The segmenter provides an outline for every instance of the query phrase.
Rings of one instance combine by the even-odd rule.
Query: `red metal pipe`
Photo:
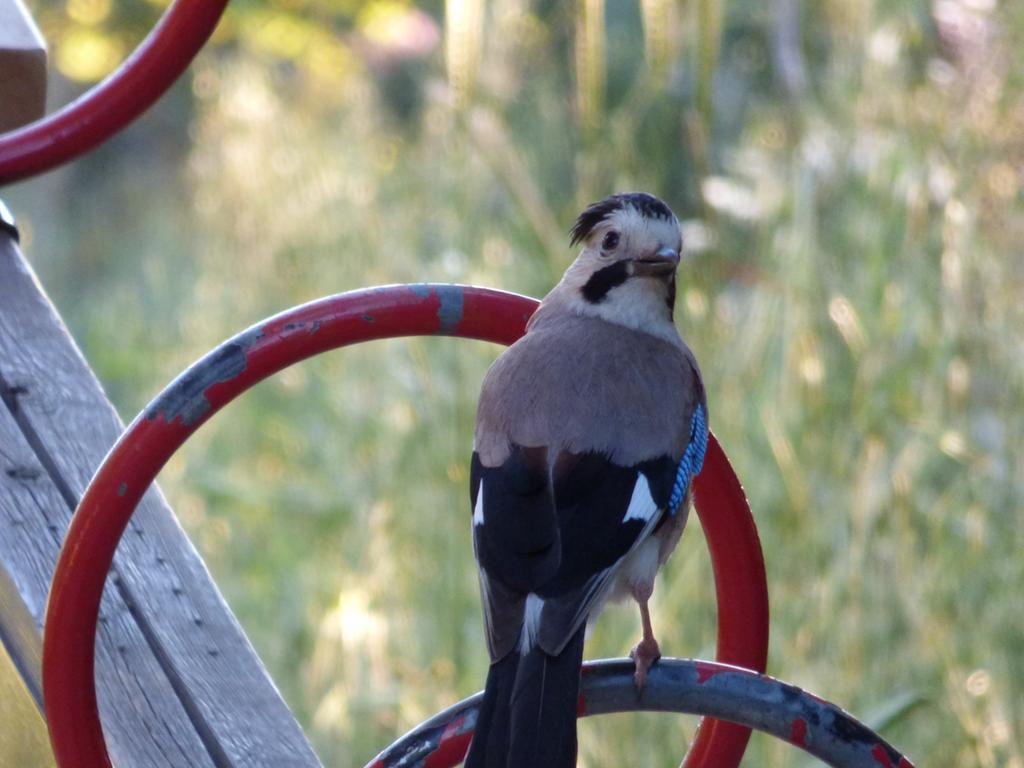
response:
[[[94,679],[95,636],[102,589],[118,543],[139,500],[170,456],[213,414],[244,391],[279,370],[321,352],[351,344],[390,337],[438,334],[509,344],[521,336],[537,304],[534,299],[491,289],[450,285],[408,285],[366,289],[330,297],[283,312],[226,341],[179,376],[128,426],[92,479],[73,518],[57,564],[47,608],[43,655],[43,691],[52,745],[60,768],[95,768],[110,765],[99,718]],[[760,546],[747,502],[723,452],[712,437],[696,490],[696,505],[712,556],[719,610],[718,659],[763,673],[767,656],[768,628],[767,588]],[[749,728],[709,720],[700,730],[686,768],[736,768],[749,736]]]
[[[694,480],[695,505],[709,548],[715,581],[718,611],[717,660],[763,673],[767,667],[769,620],[769,604],[764,560],[757,531],[744,491],[717,439],[711,433],[702,472]],[[739,765],[751,733],[749,728],[721,720],[705,717],[683,764],[685,768],[710,768]]]
[[[185,70],[212,33],[227,4],[227,0],[175,0],[148,36],[114,73],[78,99],[57,112],[26,126],[0,136],[0,186],[44,172],[79,156],[101,144],[134,120],[158,99]]]

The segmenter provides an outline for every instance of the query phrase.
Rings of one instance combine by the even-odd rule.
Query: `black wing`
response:
[[[678,460],[666,456],[630,467],[616,465],[600,453],[560,453],[550,471],[545,448],[515,448],[506,463],[492,468],[483,466],[474,452],[471,474],[471,496],[474,512],[474,544],[480,568],[489,646],[493,659],[501,658],[519,643],[526,623],[531,640],[551,654],[558,654],[586,619],[591,610],[603,600],[612,576],[624,556],[655,529],[670,501]]]

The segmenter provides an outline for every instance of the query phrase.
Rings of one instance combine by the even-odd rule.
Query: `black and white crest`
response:
[[[613,195],[601,201],[589,205],[579,216],[570,231],[572,246],[584,241],[592,230],[615,212],[628,207],[632,208],[648,219],[660,219],[671,221],[676,219],[670,208],[658,198],[644,192],[632,192]]]

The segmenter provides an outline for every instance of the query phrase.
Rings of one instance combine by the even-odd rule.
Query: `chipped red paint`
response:
[[[176,0],[136,51],[109,77],[86,94],[59,111],[28,125],[0,136],[0,185],[33,176],[69,161],[94,148],[117,133],[145,111],[177,80],[212,33],[228,0]]]
[[[696,665],[698,673],[698,683],[703,684],[716,675],[730,671],[730,667],[725,667],[720,665],[712,664],[702,661],[697,661]]]
[[[801,718],[797,718],[792,721],[790,728],[790,742],[802,748],[806,747],[807,727],[807,722]]]
[[[43,688],[51,740],[60,768],[93,768],[110,765],[102,734],[93,677],[96,625],[102,589],[118,542],[138,502],[167,460],[215,412],[258,382],[288,366],[321,352],[364,341],[413,335],[443,334],[507,344],[519,338],[538,303],[532,298],[486,288],[422,284],[370,288],[321,299],[274,316],[222,344],[171,383],[126,429],[89,484],[69,528],[54,577],[47,609],[43,656]],[[752,517],[741,486],[714,435],[710,435],[703,471],[695,480],[695,504],[711,555],[719,614],[717,659],[761,672],[766,668],[768,633],[768,602],[763,557]],[[751,732],[747,727],[706,718],[687,757],[685,767],[736,768]],[[443,758],[448,761],[470,736],[466,734],[452,738]],[[451,765],[439,756],[433,766]]]
[[[886,750],[880,745],[876,745],[871,751],[872,757],[884,768],[895,768]]]
[[[894,765],[889,753],[883,745],[879,744],[873,747],[871,751],[871,755],[878,764],[884,768],[915,768],[912,762],[904,756],[900,756],[898,763]]]
[[[467,753],[472,735],[472,731],[460,732],[464,724],[464,718],[459,718],[448,725],[440,739],[437,749],[424,760],[424,768],[447,768],[460,764]]]

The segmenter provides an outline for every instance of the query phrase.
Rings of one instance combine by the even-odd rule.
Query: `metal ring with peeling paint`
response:
[[[638,694],[633,680],[634,664],[629,658],[584,663],[579,708],[580,716],[639,711],[707,715],[757,729],[787,741],[835,768],[914,768],[911,762],[887,742],[839,707],[782,681],[738,667],[704,661],[662,658],[650,671],[643,694]],[[365,768],[430,768],[457,765],[467,751],[483,695],[479,693],[447,709],[403,736],[369,763]]]
[[[321,299],[276,315],[229,339],[181,374],[127,427],[91,481],[72,520],[56,568],[47,609],[43,654],[43,689],[50,736],[59,768],[96,768],[110,765],[98,712],[94,676],[95,637],[101,594],[116,548],[136,506],[164,464],[193,433],[224,405],[273,373],[321,352],[374,339],[437,334],[511,344],[524,333],[526,322],[538,305],[537,300],[502,291],[471,286],[424,284],[370,288]],[[766,668],[768,635],[768,598],[763,556],[749,505],[725,454],[711,434],[702,473],[695,478],[696,506],[711,556],[718,607],[718,660],[762,671]],[[686,760],[686,767],[735,768],[740,762],[751,731],[747,727],[707,717]]]

